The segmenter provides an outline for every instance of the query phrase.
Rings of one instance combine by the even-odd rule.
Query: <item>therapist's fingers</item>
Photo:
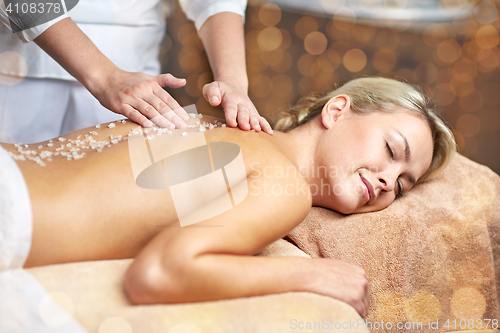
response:
[[[154,81],[156,81],[161,87],[165,87],[178,88],[182,87],[186,84],[186,80],[182,78],[177,78],[172,75],[168,73],[169,74],[163,74],[155,76],[152,77]]]
[[[209,102],[211,106],[218,106],[221,104],[222,98],[222,93],[218,82],[211,82],[213,83],[206,84],[203,88],[203,95],[205,99]]]
[[[158,126],[166,128],[171,128],[172,124],[168,119],[164,117],[149,103],[139,98],[132,100],[129,104],[132,108],[140,113],[147,118],[150,122],[137,122],[147,128],[148,127],[152,126],[152,121],[156,123]],[[135,112],[130,113],[135,116]],[[126,116],[135,121],[127,115]]]
[[[264,117],[260,116],[259,117],[259,123],[262,130],[266,133],[271,135],[273,134],[273,130],[271,126],[267,120]]]
[[[261,128],[259,120],[260,116],[257,114],[250,113],[249,126],[257,132],[261,131]]]
[[[131,106],[127,104],[123,104],[121,108],[119,113],[125,116],[131,120],[139,124],[144,127],[152,127],[154,123],[150,120],[140,112]]]
[[[225,101],[224,105],[223,105],[225,116],[226,122],[228,126],[233,127],[233,128],[238,126],[239,119],[238,110],[238,104],[236,100],[232,99],[232,100]],[[238,116],[238,120],[237,122],[237,118]]]
[[[157,98],[162,101],[161,105],[157,109],[160,113],[164,115],[172,110],[176,117],[170,116],[174,118],[169,120],[174,122],[177,128],[185,127],[186,123],[189,119],[189,115],[187,113],[169,93],[159,86],[154,89],[154,93]]]
[[[250,120],[250,113],[248,109],[239,105],[239,109],[237,111],[237,120],[239,128],[246,131],[251,129]]]
[[[169,127],[170,123],[174,124],[176,128],[183,128],[187,127],[186,121],[181,118],[177,113],[180,109],[173,105],[176,111],[172,110],[172,106],[166,104],[165,102],[155,95],[147,95],[143,100],[150,105],[154,107],[155,111],[157,110],[158,114],[154,113],[155,118],[149,118],[161,127]],[[183,113],[189,118],[186,112],[182,110]],[[166,123],[163,119],[166,119],[170,122]],[[168,124],[167,126],[164,124]]]

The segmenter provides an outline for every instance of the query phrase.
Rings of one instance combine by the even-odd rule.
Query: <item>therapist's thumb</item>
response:
[[[162,74],[157,76],[153,76],[153,78],[161,87],[165,87],[167,86],[173,88],[178,88],[182,87],[186,84],[186,80],[184,79],[177,78],[170,74]]]

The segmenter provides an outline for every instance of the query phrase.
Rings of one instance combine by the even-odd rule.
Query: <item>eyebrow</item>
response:
[[[405,145],[405,151],[404,149],[405,155],[405,160],[408,162],[411,156],[411,152],[407,139],[401,132],[397,131],[402,138],[403,138]],[[408,175],[408,180],[413,184],[411,185],[415,185],[416,183],[415,177],[412,175]]]

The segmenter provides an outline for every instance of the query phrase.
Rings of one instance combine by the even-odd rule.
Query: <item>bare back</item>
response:
[[[152,238],[165,228],[180,228],[170,189],[149,190],[137,186],[132,171],[128,145],[125,139],[100,152],[88,149],[84,158],[68,161],[64,156],[55,156],[44,168],[31,161],[16,161],[24,176],[29,190],[33,213],[34,228],[31,251],[26,263],[26,267],[65,262],[105,259],[133,258]],[[252,172],[266,166],[278,166],[282,168],[296,168],[292,161],[282,154],[269,135],[263,133],[245,132],[237,129],[225,128],[217,128],[204,132],[207,142],[232,142],[240,147],[248,178]],[[94,131],[99,133],[92,136],[96,140],[109,140],[109,136],[127,136],[131,129],[137,128],[137,124],[131,122],[119,123],[113,129],[103,125],[100,129],[88,128],[64,136],[68,141],[61,142],[55,138],[53,147],[47,147],[48,142],[30,145],[32,150],[42,145],[44,151],[53,151],[69,141]],[[17,154],[17,148],[11,145],[2,145],[6,150]],[[179,136],[182,130],[176,130],[170,135]]]

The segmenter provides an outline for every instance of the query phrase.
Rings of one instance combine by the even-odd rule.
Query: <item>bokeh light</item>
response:
[[[496,7],[491,1],[488,0],[480,2],[474,9],[474,14],[476,19],[480,24],[484,24],[484,25],[493,23],[498,17],[498,11]]]
[[[485,49],[490,49],[497,46],[499,43],[500,39],[498,33],[498,31],[491,25],[487,25],[482,27],[477,31],[475,38],[477,44],[480,48]]]
[[[276,49],[281,45],[282,41],[282,34],[280,30],[274,27],[269,27],[262,30],[258,35],[257,42],[260,48],[264,51],[272,51]]]
[[[306,36],[310,33],[318,30],[318,24],[316,20],[317,19],[311,18],[313,17],[304,16],[297,21],[295,25],[295,34],[301,39],[305,39]]]
[[[479,132],[480,128],[480,122],[478,117],[474,114],[462,114],[458,119],[455,126],[458,131],[460,131],[465,138],[472,137],[476,135]]]
[[[7,51],[0,54],[0,73],[5,73],[10,75],[4,75],[0,74],[0,84],[6,85],[10,86],[15,85],[23,81],[26,76],[28,72],[28,66],[26,61],[23,56],[16,52],[12,51]]]
[[[307,52],[312,55],[318,55],[322,53],[326,50],[327,46],[327,39],[323,33],[316,31],[309,33],[304,40],[304,47]]]
[[[500,19],[498,13],[499,3],[493,0],[439,0],[439,7],[442,12],[463,10],[462,14],[437,20],[430,18],[424,20],[408,19],[411,3],[407,0],[341,0],[337,1],[321,0],[318,5],[291,9],[294,2],[271,2],[260,0],[250,0],[248,4],[245,34],[247,70],[249,77],[249,95],[261,114],[270,120],[274,119],[277,112],[313,91],[324,91],[340,85],[355,77],[381,75],[401,79],[420,86],[433,98],[446,121],[452,125],[461,153],[500,172],[500,152],[493,142],[500,142]],[[189,79],[185,89],[168,90],[174,97],[187,105],[202,99],[201,91],[204,84],[212,81],[209,64],[193,24],[187,21],[182,11],[176,10],[169,20],[168,37],[162,50],[164,71]],[[390,11],[395,9],[402,14],[395,19],[366,20],[354,7],[368,12],[377,6]],[[432,5],[430,0],[424,4]]]
[[[442,61],[446,63],[453,63],[460,58],[461,54],[461,48],[459,44],[456,40],[452,39],[447,39],[439,44],[437,48],[437,52],[438,58]]]
[[[343,58],[343,62],[344,66],[348,71],[353,72],[359,72],[366,66],[367,60],[366,54],[361,50],[356,48],[350,50],[346,52]]]
[[[280,22],[281,18],[281,11],[279,7],[275,4],[271,3],[267,3],[260,8],[258,16],[261,23],[266,26],[274,26]]]
[[[69,322],[71,319],[74,312],[74,303],[69,295],[63,292],[51,292],[44,297],[40,303],[38,310],[38,314],[45,324],[52,327],[59,327]]]
[[[394,52],[390,50],[387,50],[383,49],[376,52],[373,57],[373,64],[374,68],[382,73],[385,73],[390,71],[396,66],[397,58]]]
[[[121,317],[112,317],[107,319],[99,325],[98,332],[99,333],[133,333],[133,330],[131,324],[125,319]]]
[[[267,96],[271,93],[272,89],[272,82],[270,78],[268,76],[264,75],[260,75],[255,77],[250,81],[250,89],[253,94],[257,97],[262,98]]]

